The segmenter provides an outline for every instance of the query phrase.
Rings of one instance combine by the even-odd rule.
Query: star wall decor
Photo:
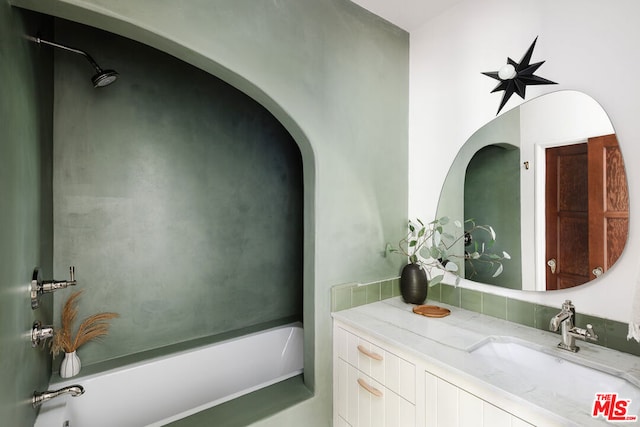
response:
[[[507,58],[507,64],[501,67],[499,71],[491,72],[483,72],[481,73],[501,82],[490,92],[504,91],[503,97],[496,115],[498,115],[503,107],[514,93],[518,94],[523,99],[525,99],[526,85],[538,85],[557,84],[557,83],[535,75],[534,74],[545,61],[530,64],[531,59],[537,39],[537,36],[518,64],[510,58]]]

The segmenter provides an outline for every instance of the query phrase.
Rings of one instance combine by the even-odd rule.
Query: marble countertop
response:
[[[581,351],[574,353],[556,348],[561,337],[557,334],[521,325],[440,303],[425,302],[450,309],[451,315],[441,318],[429,318],[412,313],[413,305],[404,303],[400,297],[389,299],[333,313],[334,319],[359,330],[406,353],[423,361],[433,369],[435,375],[455,379],[454,383],[486,400],[493,402],[497,400],[505,404],[504,409],[531,422],[544,420],[545,425],[592,426],[612,425],[601,417],[592,418],[593,401],[577,404],[565,390],[555,388],[551,391],[506,369],[507,363],[497,363],[492,359],[473,352],[488,342],[514,342],[559,359],[566,360],[623,378],[628,386],[625,390],[634,389],[633,396],[619,395],[619,399],[631,399],[628,414],[640,415],[640,358],[577,339]],[[604,393],[623,393],[623,390],[600,390]]]

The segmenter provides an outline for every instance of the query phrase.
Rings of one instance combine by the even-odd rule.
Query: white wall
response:
[[[619,261],[604,277],[572,290],[541,293],[533,292],[511,292],[490,287],[480,289],[558,307],[565,298],[572,298],[579,312],[625,322],[629,320],[633,287],[638,271],[637,259],[640,254],[640,229],[633,215],[640,206],[640,177],[640,170],[631,166],[640,162],[640,123],[637,118],[640,111],[637,95],[640,89],[634,70],[639,63],[637,52],[640,28],[635,19],[640,15],[640,2],[629,0],[610,2],[599,0],[532,1],[516,0],[468,0],[458,4],[425,24],[418,30],[411,33],[410,70],[410,117],[409,142],[410,162],[409,215],[429,218],[434,215],[441,186],[450,164],[460,147],[472,133],[495,116],[503,92],[490,94],[497,82],[480,73],[484,71],[497,71],[506,61],[507,56],[519,61],[535,37],[539,36],[532,61],[546,61],[536,74],[559,83],[555,85],[527,87],[527,99],[546,93],[564,89],[579,90],[592,96],[608,113],[618,136],[625,160],[630,186],[630,233],[626,249]],[[505,107],[506,111],[519,104],[522,100],[514,95]],[[465,282],[462,286],[475,287]]]

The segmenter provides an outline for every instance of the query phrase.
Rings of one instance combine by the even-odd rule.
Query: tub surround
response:
[[[400,267],[400,259],[382,259],[380,244],[402,233],[407,204],[407,175],[380,171],[405,169],[407,161],[409,70],[409,34],[346,0],[291,0],[259,3],[228,0],[212,2],[166,2],[118,0],[26,1],[11,4],[107,30],[166,52],[224,80],[261,104],[279,120],[295,140],[302,156],[304,228],[298,235],[303,239],[303,308],[301,312],[305,326],[305,383],[314,393],[313,398],[265,420],[259,425],[296,425],[300,419],[308,420],[309,426],[325,426],[329,423],[331,393],[330,372],[331,368],[330,347],[331,328],[329,291],[332,285],[360,278],[370,279],[394,275]],[[122,296],[121,301],[132,301],[142,309],[137,327],[149,329],[147,312],[168,311],[162,304],[163,297],[153,293],[138,297]],[[114,97],[128,85],[125,76],[128,66],[94,52],[99,62],[120,71],[121,79],[100,93],[107,98]],[[186,306],[193,312],[204,312],[200,297],[194,306],[188,302],[190,295],[181,293],[167,318],[182,319]],[[132,340],[115,340],[115,330],[109,342],[130,348],[138,344]],[[113,137],[121,131],[117,121],[106,132]],[[174,340],[156,337],[153,347],[168,344]],[[111,264],[105,263],[105,275],[111,274]],[[96,363],[101,355],[96,350],[93,359]],[[341,242],[343,250],[336,250],[336,241]],[[379,257],[382,262],[372,263],[372,257]],[[151,346],[145,346],[131,351],[143,351]],[[353,212],[360,212],[354,224]],[[120,308],[110,305],[110,309],[121,312]],[[69,264],[58,258],[63,268]],[[76,263],[79,280],[81,266]],[[140,63],[134,58],[133,67]]]
[[[56,40],[88,50],[103,66],[119,70],[122,77],[111,86],[96,91],[87,80],[87,64],[80,56],[57,50],[54,57],[56,102],[53,152],[54,234],[54,266],[76,265],[76,280],[87,288],[79,308],[79,316],[107,310],[120,313],[120,319],[111,325],[109,337],[101,343],[91,342],[81,349],[83,366],[206,336],[220,334],[288,316],[302,320],[302,165],[298,146],[282,125],[263,107],[227,83],[155,49],[118,36],[61,19],[55,19]],[[58,320],[66,295],[54,295],[54,318]],[[54,277],[66,277],[65,270],[54,272]]]
[[[285,325],[294,323],[298,321],[297,317],[293,316],[262,323],[248,327],[219,334],[213,335],[176,343],[128,355],[106,360],[88,365],[83,365],[82,369],[78,375],[73,378],[77,380],[87,377],[116,369],[125,367],[164,357],[168,357],[179,353],[218,343],[224,341],[238,338]],[[65,380],[60,377],[59,372],[54,371],[51,375],[50,380],[51,383],[58,383]],[[62,355],[54,361],[55,367],[59,366]],[[80,357],[82,354],[82,350],[80,350]]]
[[[171,356],[154,359],[78,379],[74,378],[51,384],[50,387],[57,389],[77,384],[87,390],[81,399],[62,397],[42,404],[35,426],[60,426],[67,421],[72,425],[108,426],[113,425],[131,425],[160,426],[185,418],[248,394],[301,375],[303,362],[303,330],[299,322],[181,352]],[[281,392],[277,395],[289,401],[308,396],[307,392],[286,396],[286,392]],[[284,389],[300,391],[299,380]],[[158,394],[157,389],[167,388],[167,393]],[[269,408],[283,400],[276,399]],[[220,419],[208,416],[209,422]]]
[[[559,340],[558,335],[455,307],[437,303],[451,310],[451,316],[439,319],[431,319],[416,315],[411,312],[413,305],[405,304],[399,296],[385,300],[333,313],[333,318],[353,331],[360,332],[394,348],[411,360],[416,360],[428,367],[428,372],[450,382],[522,419],[535,425],[578,425],[585,426],[606,424],[602,418],[595,419],[590,416],[591,406],[577,407],[528,384],[523,384],[512,376],[500,375],[494,363],[475,358],[468,352],[497,337],[521,340],[531,346],[551,354],[562,351],[555,348]],[[581,349],[578,353],[559,353],[560,357],[593,367],[599,367],[625,373],[625,379],[636,386],[640,386],[640,359],[634,356],[589,343],[579,342]],[[423,378],[416,367],[417,381]],[[602,390],[602,392],[614,392],[617,390]],[[635,410],[640,402],[636,402]]]
[[[302,374],[294,377],[235,399],[212,408],[171,423],[166,425],[173,427],[212,427],[212,420],[224,420],[224,427],[245,427],[257,421],[272,416],[285,408],[292,407],[314,396],[304,383]],[[246,408],[251,408],[250,412]]]
[[[48,296],[43,298],[41,307],[35,312],[31,309],[26,288],[34,267],[38,265],[46,276],[52,274],[52,188],[51,181],[52,119],[53,97],[52,85],[53,59],[50,53],[40,51],[23,39],[22,35],[40,29],[43,35],[49,35],[52,29],[50,18],[11,8],[6,1],[0,4],[0,78],[2,85],[0,100],[0,194],[2,198],[0,213],[0,266],[4,276],[0,286],[0,365],[3,386],[0,390],[0,419],[3,425],[32,426],[35,414],[29,400],[34,389],[46,389],[51,366],[50,356],[46,350],[33,349],[25,334],[36,319],[49,324],[52,313],[52,299]]]

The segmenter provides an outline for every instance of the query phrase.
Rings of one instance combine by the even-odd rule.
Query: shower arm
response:
[[[90,55],[86,52],[82,50],[52,42],[42,39],[38,37],[28,36],[24,36],[29,40],[39,44],[43,44],[58,48],[79,54],[85,57],[97,72],[100,73],[104,71],[101,68]]]

